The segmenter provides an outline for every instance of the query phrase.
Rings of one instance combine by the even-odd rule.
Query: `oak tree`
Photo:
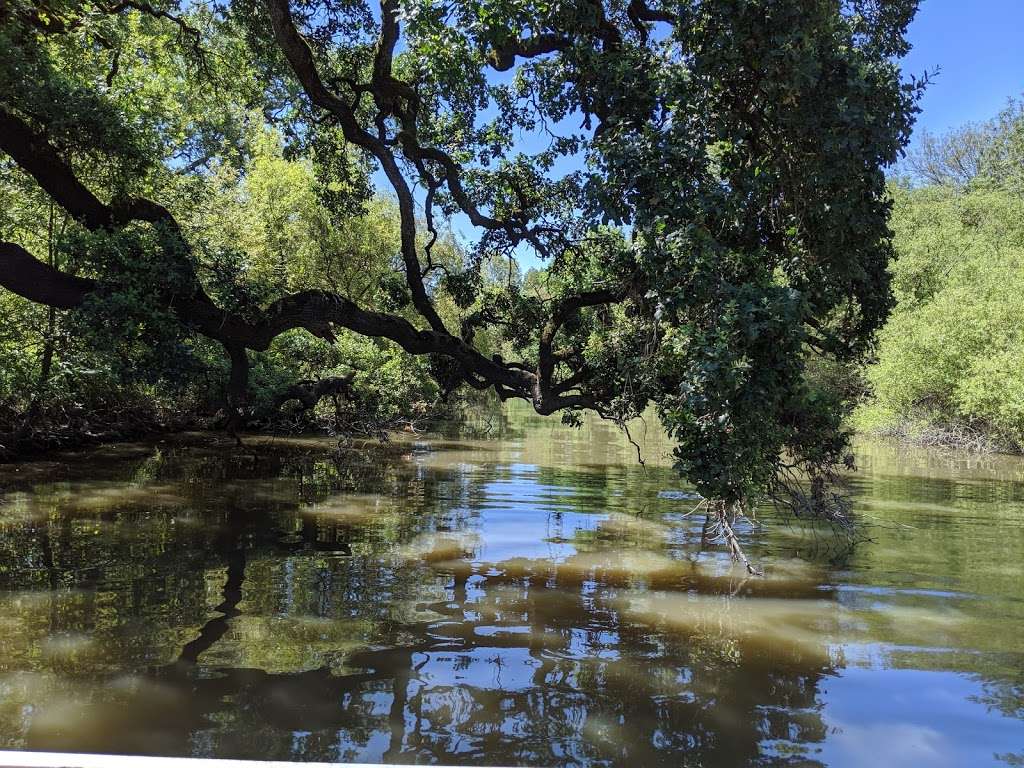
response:
[[[231,360],[231,409],[243,416],[250,355],[297,328],[330,342],[340,329],[392,341],[411,355],[428,355],[444,389],[467,386],[529,401],[539,414],[562,412],[572,421],[585,408],[624,422],[653,403],[676,442],[680,469],[704,496],[732,512],[764,495],[789,490],[799,509],[824,508],[825,482],[847,454],[843,397],[816,384],[807,373],[812,360],[855,361],[867,353],[890,308],[888,203],[883,172],[906,144],[920,84],[903,80],[898,66],[915,0],[315,0],[225,0],[203,5],[175,0],[7,0],[0,8],[0,157],[35,193],[46,197],[72,218],[61,269],[49,264],[29,242],[0,242],[0,286],[36,303],[168,329],[216,341]],[[392,196],[397,238],[393,270],[377,279],[392,299],[370,305],[316,274],[259,301],[236,301],[215,279],[209,242],[182,224],[192,187],[246,153],[243,125],[254,120],[281,132],[289,154],[313,165],[332,226],[344,229],[377,184]],[[459,259],[437,256],[440,223],[449,222],[472,238]],[[517,261],[541,265],[530,282],[513,278]],[[496,262],[509,266],[508,281],[483,279]],[[501,355],[481,345],[482,338],[501,339]],[[803,492],[790,482],[796,471],[811,482]]]

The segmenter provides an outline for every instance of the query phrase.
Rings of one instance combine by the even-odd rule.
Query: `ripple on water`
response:
[[[702,517],[690,513],[698,500],[665,466],[637,467],[634,450],[615,430],[592,424],[575,433],[542,421],[510,421],[511,439],[486,441],[397,440],[385,451],[328,452],[322,441],[255,442],[240,455],[232,448],[161,447],[161,456],[84,454],[52,477],[30,473],[0,503],[0,738],[11,747],[296,759],[552,765],[733,765],[813,762],[855,766],[863,756],[845,733],[872,740],[871,765],[925,756],[927,749],[901,751],[901,737],[982,765],[1010,749],[1022,721],[1024,602],[1020,594],[1024,515],[1012,489],[985,490],[997,477],[958,479],[958,468],[927,478],[873,460],[857,482],[857,508],[872,516],[871,540],[851,549],[817,547],[805,529],[784,527],[772,513],[738,533],[765,576],[753,579],[733,565],[721,544],[701,545]],[[172,662],[196,639],[196,664]]]

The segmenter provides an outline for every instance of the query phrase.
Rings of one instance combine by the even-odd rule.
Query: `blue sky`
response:
[[[984,120],[994,116],[1006,103],[1009,96],[1020,96],[1024,89],[1024,0],[924,0],[908,32],[913,49],[902,63],[905,73],[921,75],[926,71],[941,70],[923,96],[916,130],[924,129],[938,134],[965,123]]]

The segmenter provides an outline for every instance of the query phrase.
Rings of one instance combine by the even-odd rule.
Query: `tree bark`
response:
[[[228,353],[231,365],[227,389],[226,406],[228,415],[227,429],[240,446],[242,442],[239,433],[245,426],[247,417],[246,410],[248,387],[249,363],[248,357],[245,347],[239,344],[224,344]]]

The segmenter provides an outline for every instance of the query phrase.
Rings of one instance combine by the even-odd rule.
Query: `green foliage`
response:
[[[935,145],[925,142],[929,168],[966,167],[961,161],[964,142],[989,137],[978,144],[974,175],[933,174],[922,177],[927,186],[893,188],[895,241],[899,257],[893,266],[893,282],[898,308],[880,337],[878,362],[866,372],[876,398],[856,416],[859,427],[890,430],[906,422],[911,428],[968,426],[1008,447],[1024,448],[1024,370],[1021,365],[1024,342],[1020,320],[1024,312],[1024,201],[1019,192],[1024,166],[992,165],[985,158],[1008,157],[1019,151],[1022,120],[1018,109],[1011,109],[989,125],[969,128],[944,139],[945,154],[936,154]]]
[[[676,27],[677,40],[694,58],[665,71],[652,94],[648,83],[636,84],[636,73],[652,66],[626,66],[604,74],[609,100],[632,99],[599,139],[606,177],[600,189],[601,208],[634,222],[634,251],[662,342],[654,356],[632,355],[627,371],[650,370],[647,395],[658,404],[665,425],[678,442],[679,466],[705,496],[733,501],[754,498],[772,485],[785,452],[812,473],[843,462],[846,448],[840,424],[845,406],[807,383],[806,367],[815,347],[840,360],[855,360],[867,351],[890,306],[885,267],[891,253],[882,164],[894,161],[909,131],[914,89],[901,84],[896,67],[878,51],[899,52],[909,5],[886,19],[847,18],[834,14],[826,4],[698,3],[682,11],[687,22]],[[659,130],[637,131],[630,109],[648,96],[673,104],[672,122]]]
[[[220,163],[208,177],[206,194],[186,211],[189,234],[204,247],[207,287],[218,300],[238,309],[261,307],[286,293],[308,289],[334,290],[349,298],[373,305],[381,299],[381,281],[392,274],[399,240],[393,205],[380,197],[352,207],[347,217],[339,221],[336,211],[319,194],[320,184],[314,163],[304,158],[285,159],[282,137],[276,131],[262,130],[249,141],[253,153],[239,169]],[[360,195],[354,188],[331,182],[336,196]]]
[[[343,418],[346,422],[383,426],[426,415],[432,410],[440,390],[431,373],[428,359],[408,356],[391,343],[372,340],[349,332],[340,334],[336,343],[330,345],[299,332],[290,332],[278,337],[267,352],[254,355],[250,386],[251,405],[257,419],[273,423],[278,417],[278,399],[282,392],[297,381],[352,375],[353,399],[342,398]],[[311,418],[319,414],[331,422],[337,415],[331,402],[325,399],[316,412],[305,415]],[[285,403],[284,412],[292,409]]]
[[[3,416],[11,420],[17,412],[26,408],[36,386],[39,374],[39,366],[46,329],[46,308],[38,306],[7,293],[0,293],[0,315],[5,319],[0,328],[0,404],[10,411]]]
[[[779,474],[795,463],[819,479],[844,459],[846,394],[811,382],[808,367],[856,365],[867,353],[892,304],[887,264],[892,254],[883,168],[895,161],[909,134],[920,84],[903,82],[897,65],[916,1],[696,0],[648,4],[458,0],[450,4],[240,0],[211,7],[176,1],[112,10],[85,0],[64,0],[51,9],[18,0],[5,8],[0,105],[49,140],[105,208],[141,196],[167,208],[182,231],[144,217],[133,222],[69,223],[63,235],[38,232],[38,192],[22,173],[41,179],[27,164],[0,166],[0,183],[20,200],[4,229],[39,256],[45,242],[54,267],[99,280],[99,290],[60,328],[96,349],[122,387],[180,381],[196,402],[217,400],[209,382],[226,378],[226,364],[210,353],[212,339],[223,343],[234,362],[226,411],[238,414],[244,348],[252,359],[248,406],[269,412],[286,382],[354,371],[359,408],[387,420],[411,413],[458,384],[529,400],[540,413],[590,408],[619,421],[638,414],[653,402],[678,445],[679,468],[706,497],[742,505],[770,491]],[[480,236],[464,249],[445,226],[469,220]],[[396,196],[370,195],[371,167],[383,170]],[[545,268],[523,277],[516,261],[530,249]],[[190,317],[178,309],[197,297],[210,300]],[[426,359],[400,356],[386,337]]]

